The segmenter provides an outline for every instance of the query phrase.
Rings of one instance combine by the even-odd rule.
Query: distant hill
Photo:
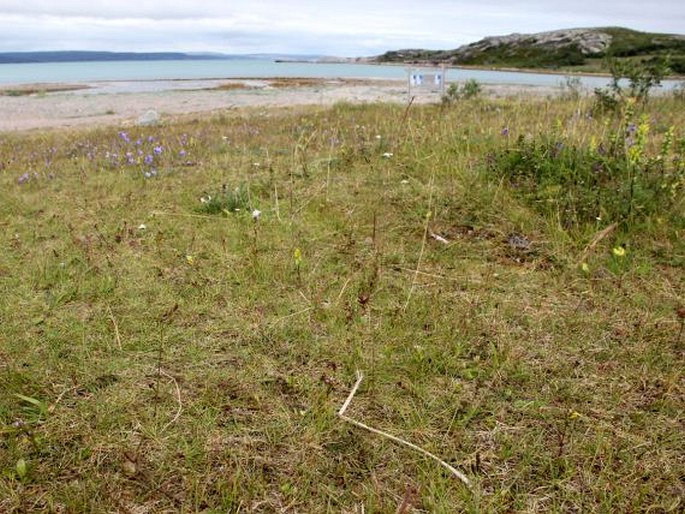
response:
[[[124,52],[78,51],[41,51],[37,52],[12,52],[0,53],[0,63],[34,63],[67,62],[108,61],[134,61],[179,60],[214,59],[221,59],[226,57],[214,54],[208,55],[179,53],[177,52],[164,52],[146,53]]]
[[[543,69],[576,69],[580,71],[601,71],[603,59],[608,56],[624,59],[636,59],[649,60],[670,55],[672,72],[685,75],[685,36],[643,32],[617,27],[601,28],[579,28],[529,34],[515,34],[489,37],[453,50],[434,50],[412,49],[392,51],[370,59],[374,62],[384,63],[393,62],[423,62],[500,67]]]
[[[204,60],[213,59],[217,60],[252,59],[263,59],[267,60],[284,59],[314,59],[320,56],[292,56],[277,54],[260,54],[238,55],[215,53],[156,52],[150,53],[126,52],[83,51],[38,51],[34,52],[10,52],[0,53],[0,64],[17,63],[82,62],[141,61],[188,60]]]

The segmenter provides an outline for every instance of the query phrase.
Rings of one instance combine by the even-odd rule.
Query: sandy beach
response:
[[[22,86],[23,90],[5,88],[0,94],[0,131],[23,131],[36,129],[87,126],[136,124],[141,116],[151,110],[157,111],[162,121],[181,115],[207,113],[252,106],[277,107],[304,105],[329,105],[341,102],[363,103],[378,102],[405,103],[409,100],[405,81],[386,80],[306,79],[242,79],[238,80],[204,80],[176,81],[160,84],[161,81],[119,82],[97,82],[79,85],[46,86],[36,85]],[[507,85],[484,85],[484,94],[490,96],[507,96],[524,94],[539,95],[555,94],[559,88]],[[414,101],[420,103],[439,102],[439,93],[421,93],[416,96]]]

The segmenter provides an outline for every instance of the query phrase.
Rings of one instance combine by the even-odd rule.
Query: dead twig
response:
[[[471,481],[462,473],[446,462],[430,452],[409,442],[387,433],[364,424],[345,415],[345,413],[353,399],[364,377],[362,373],[357,370],[357,380],[350,393],[337,414],[339,418],[358,427],[376,434],[408,447],[432,459],[440,464],[453,474],[457,478],[463,482],[466,486],[471,487]]]
[[[406,107],[399,125],[404,125],[408,117],[409,113],[410,110],[414,102],[416,97],[412,96],[409,101]]]
[[[579,260],[579,264],[582,264],[590,253],[596,247],[598,243],[612,232],[618,227],[617,223],[613,223],[605,228],[596,235],[593,239],[590,244],[588,244],[581,255]]]

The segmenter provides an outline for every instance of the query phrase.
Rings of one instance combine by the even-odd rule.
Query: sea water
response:
[[[362,78],[406,80],[408,67],[401,65],[379,65],[348,63],[277,62],[264,59],[231,59],[227,60],[188,60],[41,63],[0,64],[0,84],[11,85],[38,83],[84,83],[108,81],[127,81],[132,83],[142,81],[153,81],[157,84],[149,86],[157,90],[174,89],[173,81],[186,80],[291,77],[326,78]],[[516,72],[448,68],[447,82],[461,82],[468,79],[474,79],[483,84],[525,85],[534,86],[557,87],[564,82],[564,75],[560,74]],[[602,87],[607,85],[609,78],[593,76],[579,76],[584,88]],[[663,85],[667,88],[675,87],[676,81],[664,81]]]

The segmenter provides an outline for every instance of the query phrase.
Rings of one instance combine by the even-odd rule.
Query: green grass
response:
[[[624,118],[588,117],[584,100],[473,100],[447,107],[374,105],[243,111],[127,132],[126,139],[113,128],[1,135],[0,146],[0,512],[394,512],[406,497],[412,512],[677,512],[683,508],[683,318],[683,198],[598,238],[608,221],[565,225],[552,208],[541,208],[490,164],[518,140],[554,135],[579,148],[621,132]],[[367,375],[347,415],[419,445],[464,471],[475,483],[470,491],[432,460],[350,425],[335,416],[354,383],[357,368]],[[646,106],[650,129],[643,158],[657,158],[669,127],[683,128],[683,103],[662,97]],[[676,132],[669,160],[682,159],[683,132]],[[208,194],[234,209],[207,207]],[[515,235],[531,243],[524,248],[510,243]]]
[[[619,27],[608,27],[602,30],[612,36],[612,41],[607,53],[617,57],[627,57],[639,55],[660,55],[671,54],[682,55],[685,51],[685,40],[681,37],[674,37],[668,34],[642,32]]]

